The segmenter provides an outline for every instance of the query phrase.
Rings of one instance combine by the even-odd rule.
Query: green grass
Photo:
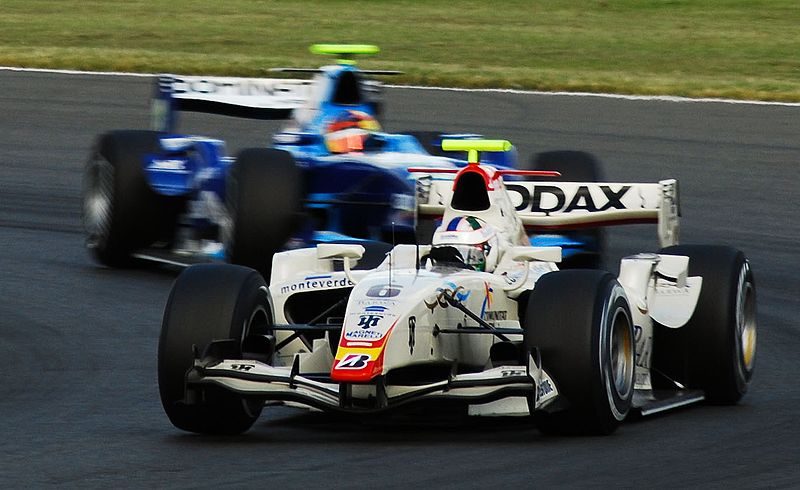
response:
[[[543,1],[341,0],[312,1],[200,0],[153,1],[2,0],[0,7],[0,65],[56,68],[263,76],[274,66],[317,66],[324,61],[308,52],[307,46],[316,42],[379,44],[382,54],[359,62],[365,68],[402,70],[406,74],[392,81],[413,84],[702,96],[791,101],[800,101],[800,8],[796,0],[561,0]]]

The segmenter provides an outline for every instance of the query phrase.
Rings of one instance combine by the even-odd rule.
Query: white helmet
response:
[[[452,219],[448,222],[444,223],[434,232],[432,243],[434,249],[449,247],[457,251],[462,261],[467,265],[478,271],[492,272],[497,265],[500,251],[496,230],[484,221],[473,216],[460,216]]]

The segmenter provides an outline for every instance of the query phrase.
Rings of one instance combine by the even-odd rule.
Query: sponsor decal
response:
[[[652,344],[652,336],[645,336],[642,327],[634,324],[634,340],[636,344],[635,361],[635,366],[649,369],[650,367]]]
[[[387,309],[396,306],[398,302],[397,300],[389,300],[373,299],[365,300],[356,300],[350,303],[359,307],[364,307],[365,311],[367,307],[377,306],[381,306]]]
[[[378,305],[371,305],[364,308],[365,313],[366,312],[384,312],[387,308],[386,306]]]
[[[467,290],[462,286],[457,286],[451,282],[445,283],[450,287],[453,295],[457,301],[462,302],[467,300],[471,293],[472,292]]]
[[[178,159],[169,159],[167,160],[152,160],[148,167],[149,170],[155,170],[163,172],[186,174],[190,172],[186,168],[186,161]]]
[[[451,282],[446,282],[444,287],[437,288],[437,293],[432,301],[423,300],[424,304],[433,312],[437,305],[443,308],[447,308],[449,305],[444,297],[445,295],[454,297],[457,301],[462,302],[466,300],[470,295],[472,293],[462,286],[456,286],[456,284]]]
[[[540,399],[552,393],[553,393],[554,389],[549,379],[543,379],[537,387],[537,398]]]
[[[384,334],[382,332],[373,330],[363,330],[359,330],[349,331],[345,333],[345,338],[348,340],[377,340],[383,337]]]
[[[484,300],[482,304],[480,316],[483,319],[485,319],[484,314],[485,316],[486,310],[491,308],[492,304],[493,288],[486,282],[484,282],[485,292],[485,296]]]
[[[383,367],[384,348],[392,330],[396,326],[396,321],[384,332],[368,329],[355,329],[344,332],[341,338],[332,367],[331,374],[332,379],[339,382],[365,382],[371,380],[375,375],[380,374]],[[351,335],[359,340],[348,340]]]
[[[507,190],[519,193],[522,202],[516,207],[516,211],[523,211],[541,213],[548,215],[553,212],[567,213],[578,210],[592,212],[605,211],[611,209],[628,209],[622,201],[623,196],[630,190],[632,186],[622,186],[617,192],[609,186],[604,185],[598,186],[603,194],[603,201],[596,202],[591,194],[588,186],[578,186],[572,196],[567,196],[560,187],[545,185],[535,185],[532,193],[524,186],[513,184],[506,184]]]
[[[247,372],[255,368],[255,364],[232,364],[231,367],[232,370],[243,371]]]
[[[372,358],[369,354],[352,353],[345,356],[337,363],[334,369],[350,369],[354,370],[361,369],[367,367],[368,363]]]
[[[408,339],[409,351],[410,355],[414,355],[413,354],[415,343],[415,332],[416,320],[415,316],[410,316],[408,320]]]
[[[527,375],[527,370],[524,368],[509,368],[501,370],[501,377],[523,376]]]
[[[281,286],[280,290],[281,294],[287,294],[301,291],[321,289],[341,288],[354,286],[354,283],[345,277],[339,278],[333,278],[330,276],[310,276],[299,282]]]
[[[365,296],[379,298],[389,298],[397,296],[401,293],[401,286],[397,285],[377,285],[369,288]]]
[[[172,77],[172,91],[174,95],[189,94],[212,94],[249,96],[262,95],[292,95],[304,92],[304,85],[309,85],[310,81],[303,83],[268,80],[246,79],[220,79],[186,78]]]
[[[358,326],[363,329],[368,329],[376,327],[379,321],[383,319],[383,315],[376,315],[370,314],[368,315],[361,315],[359,318]]]
[[[483,319],[487,321],[502,321],[507,320],[507,311],[497,310],[499,311],[485,311],[484,313]]]
[[[688,286],[684,288],[679,288],[673,285],[667,284],[669,285],[657,284],[656,286],[657,294],[661,296],[690,296],[690,291]],[[666,280],[671,281],[668,277]]]

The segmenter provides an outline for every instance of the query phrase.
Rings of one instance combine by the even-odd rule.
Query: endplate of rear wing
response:
[[[302,107],[310,97],[313,81],[309,80],[256,78],[161,75],[155,80],[152,104],[152,125],[155,130],[173,132],[177,123],[177,112],[182,111],[202,112],[255,119],[288,119],[294,109]]]
[[[642,223],[657,223],[661,247],[678,244],[680,210],[679,205],[678,183],[674,178],[653,183],[622,183],[515,181],[505,182],[505,187],[520,219],[527,230],[533,233],[549,233],[572,229]],[[453,180],[429,180],[422,186],[418,185],[417,200],[417,211],[422,216],[442,216],[453,194]]]

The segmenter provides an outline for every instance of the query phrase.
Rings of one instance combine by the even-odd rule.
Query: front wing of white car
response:
[[[447,379],[437,382],[414,385],[386,385],[380,382],[364,384],[334,382],[324,375],[300,374],[298,360],[290,367],[276,367],[257,360],[206,360],[198,359],[187,375],[187,399],[191,396],[192,386],[213,384],[234,392],[271,401],[295,402],[323,410],[336,411],[384,411],[422,400],[459,400],[471,405],[483,404],[509,398],[522,398],[528,401],[525,407],[525,413],[518,413],[520,403],[510,404],[506,410],[493,408],[493,415],[526,415],[530,412],[529,403],[533,403],[533,410],[544,409],[557,398],[558,392],[554,380],[531,359],[529,366],[500,366],[474,373],[454,374]]]

